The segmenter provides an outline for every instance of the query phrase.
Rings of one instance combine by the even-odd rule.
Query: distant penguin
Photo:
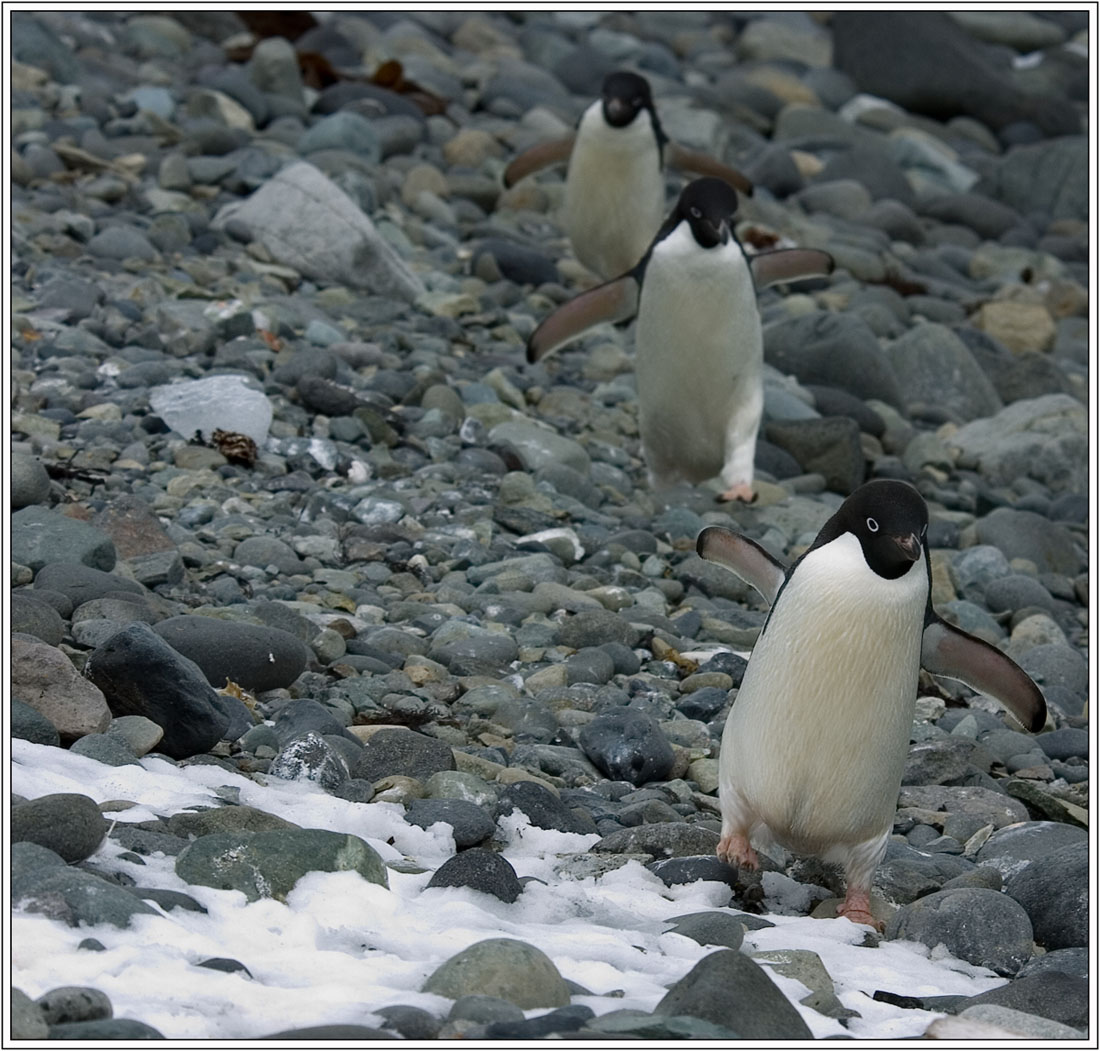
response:
[[[503,174],[506,187],[551,164],[567,161],[562,220],[579,262],[606,280],[617,276],[636,264],[648,247],[666,214],[664,164],[725,179],[748,195],[752,193],[752,183],[735,170],[668,140],[658,120],[648,80],[634,72],[620,71],[609,74],[603,82],[601,98],[587,107],[573,136],[532,147],[513,161]]]
[[[528,360],[533,363],[600,321],[624,321],[636,313],[635,358],[641,439],[652,486],[660,489],[681,480],[697,483],[721,475],[723,500],[751,500],[755,445],[763,404],[763,341],[755,287],[830,272],[833,260],[827,253],[809,249],[784,249],[746,257],[732,227],[739,197],[726,181],[710,177],[689,183],[643,258],[626,275],[576,296],[544,320],[528,341]]]
[[[848,893],[837,911],[854,922],[878,925],[870,912],[870,880],[887,847],[908,752],[920,668],[961,681],[996,698],[1032,733],[1042,728],[1046,718],[1045,698],[1027,674],[995,647],[945,623],[932,609],[930,561],[926,541],[928,509],[914,487],[900,481],[874,480],[858,488],[826,522],[813,543],[789,570],[747,537],[717,526],[706,527],[696,540],[699,555],[731,568],[771,603],[771,611],[754,648],[723,733],[719,761],[719,799],[723,823],[717,854],[731,864],[755,869],[759,862],[751,842],[774,842],[794,852],[815,855],[844,866]]]

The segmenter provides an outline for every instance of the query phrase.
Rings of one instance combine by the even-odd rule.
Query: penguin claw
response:
[[[730,834],[722,837],[719,842],[716,853],[719,858],[736,867],[752,871],[756,871],[759,867],[759,860],[755,851],[751,846],[747,837],[742,834]]]
[[[738,483],[723,492],[716,497],[718,502],[727,502],[736,501],[750,504],[755,502],[758,496],[753,490],[750,483]]]

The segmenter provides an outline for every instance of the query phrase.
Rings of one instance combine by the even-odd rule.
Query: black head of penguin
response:
[[[626,71],[618,71],[607,75],[604,79],[601,92],[603,117],[609,126],[619,128],[628,126],[642,110],[648,110],[655,128],[660,136],[650,87],[648,81],[640,75]]]
[[[695,241],[703,248],[712,248],[728,242],[733,232],[733,220],[738,207],[738,193],[724,180],[711,177],[705,177],[693,181],[685,187],[681,193],[676,206],[666,223],[662,234],[669,233],[685,220],[690,226]]]
[[[905,574],[924,553],[924,543],[928,522],[927,506],[917,490],[907,483],[879,478],[864,484],[848,497],[820,531],[810,550],[818,549],[848,532],[859,539],[867,565],[878,575],[887,579],[895,579]]]

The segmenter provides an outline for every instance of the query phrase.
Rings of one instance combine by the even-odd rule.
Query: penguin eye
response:
[[[869,517],[866,520],[866,524],[869,531],[873,533],[877,533],[879,529],[879,525],[876,519]]]
[[[689,209],[689,214],[692,218],[697,219],[701,218],[702,214],[701,210],[697,207],[694,206]]]

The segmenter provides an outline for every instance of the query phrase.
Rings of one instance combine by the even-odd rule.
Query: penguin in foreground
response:
[[[960,681],[999,700],[1030,733],[1040,731],[1047,717],[1044,697],[1029,676],[997,648],[945,623],[930,606],[931,571],[926,539],[928,508],[914,487],[900,481],[874,480],[858,488],[825,524],[811,546],[789,570],[749,538],[715,525],[705,528],[697,538],[698,555],[732,569],[771,603],[771,611],[756,644],[722,736],[719,764],[719,799],[723,822],[717,854],[731,864],[755,870],[759,864],[751,840],[840,863],[845,869],[848,893],[836,912],[855,922],[879,927],[870,910],[871,877],[886,851],[909,747],[920,667]]]
[[[755,446],[763,403],[763,341],[756,287],[829,273],[834,263],[827,253],[811,249],[781,249],[747,257],[732,229],[739,198],[732,186],[719,178],[707,177],[689,183],[643,258],[624,275],[575,297],[546,318],[528,341],[528,361],[534,363],[597,323],[625,321],[636,313],[635,358],[641,439],[652,487],[662,488],[681,480],[697,484],[720,474],[724,490],[718,499],[751,501]]]
[[[738,171],[667,139],[658,120],[648,81],[636,73],[621,71],[609,74],[603,82],[601,98],[589,106],[580,119],[576,132],[568,137],[535,146],[518,157],[505,169],[504,182],[508,187],[528,175],[556,163],[567,162],[562,220],[579,262],[604,279],[614,278],[638,263],[666,215],[664,165],[722,178],[749,195],[753,184]]]

